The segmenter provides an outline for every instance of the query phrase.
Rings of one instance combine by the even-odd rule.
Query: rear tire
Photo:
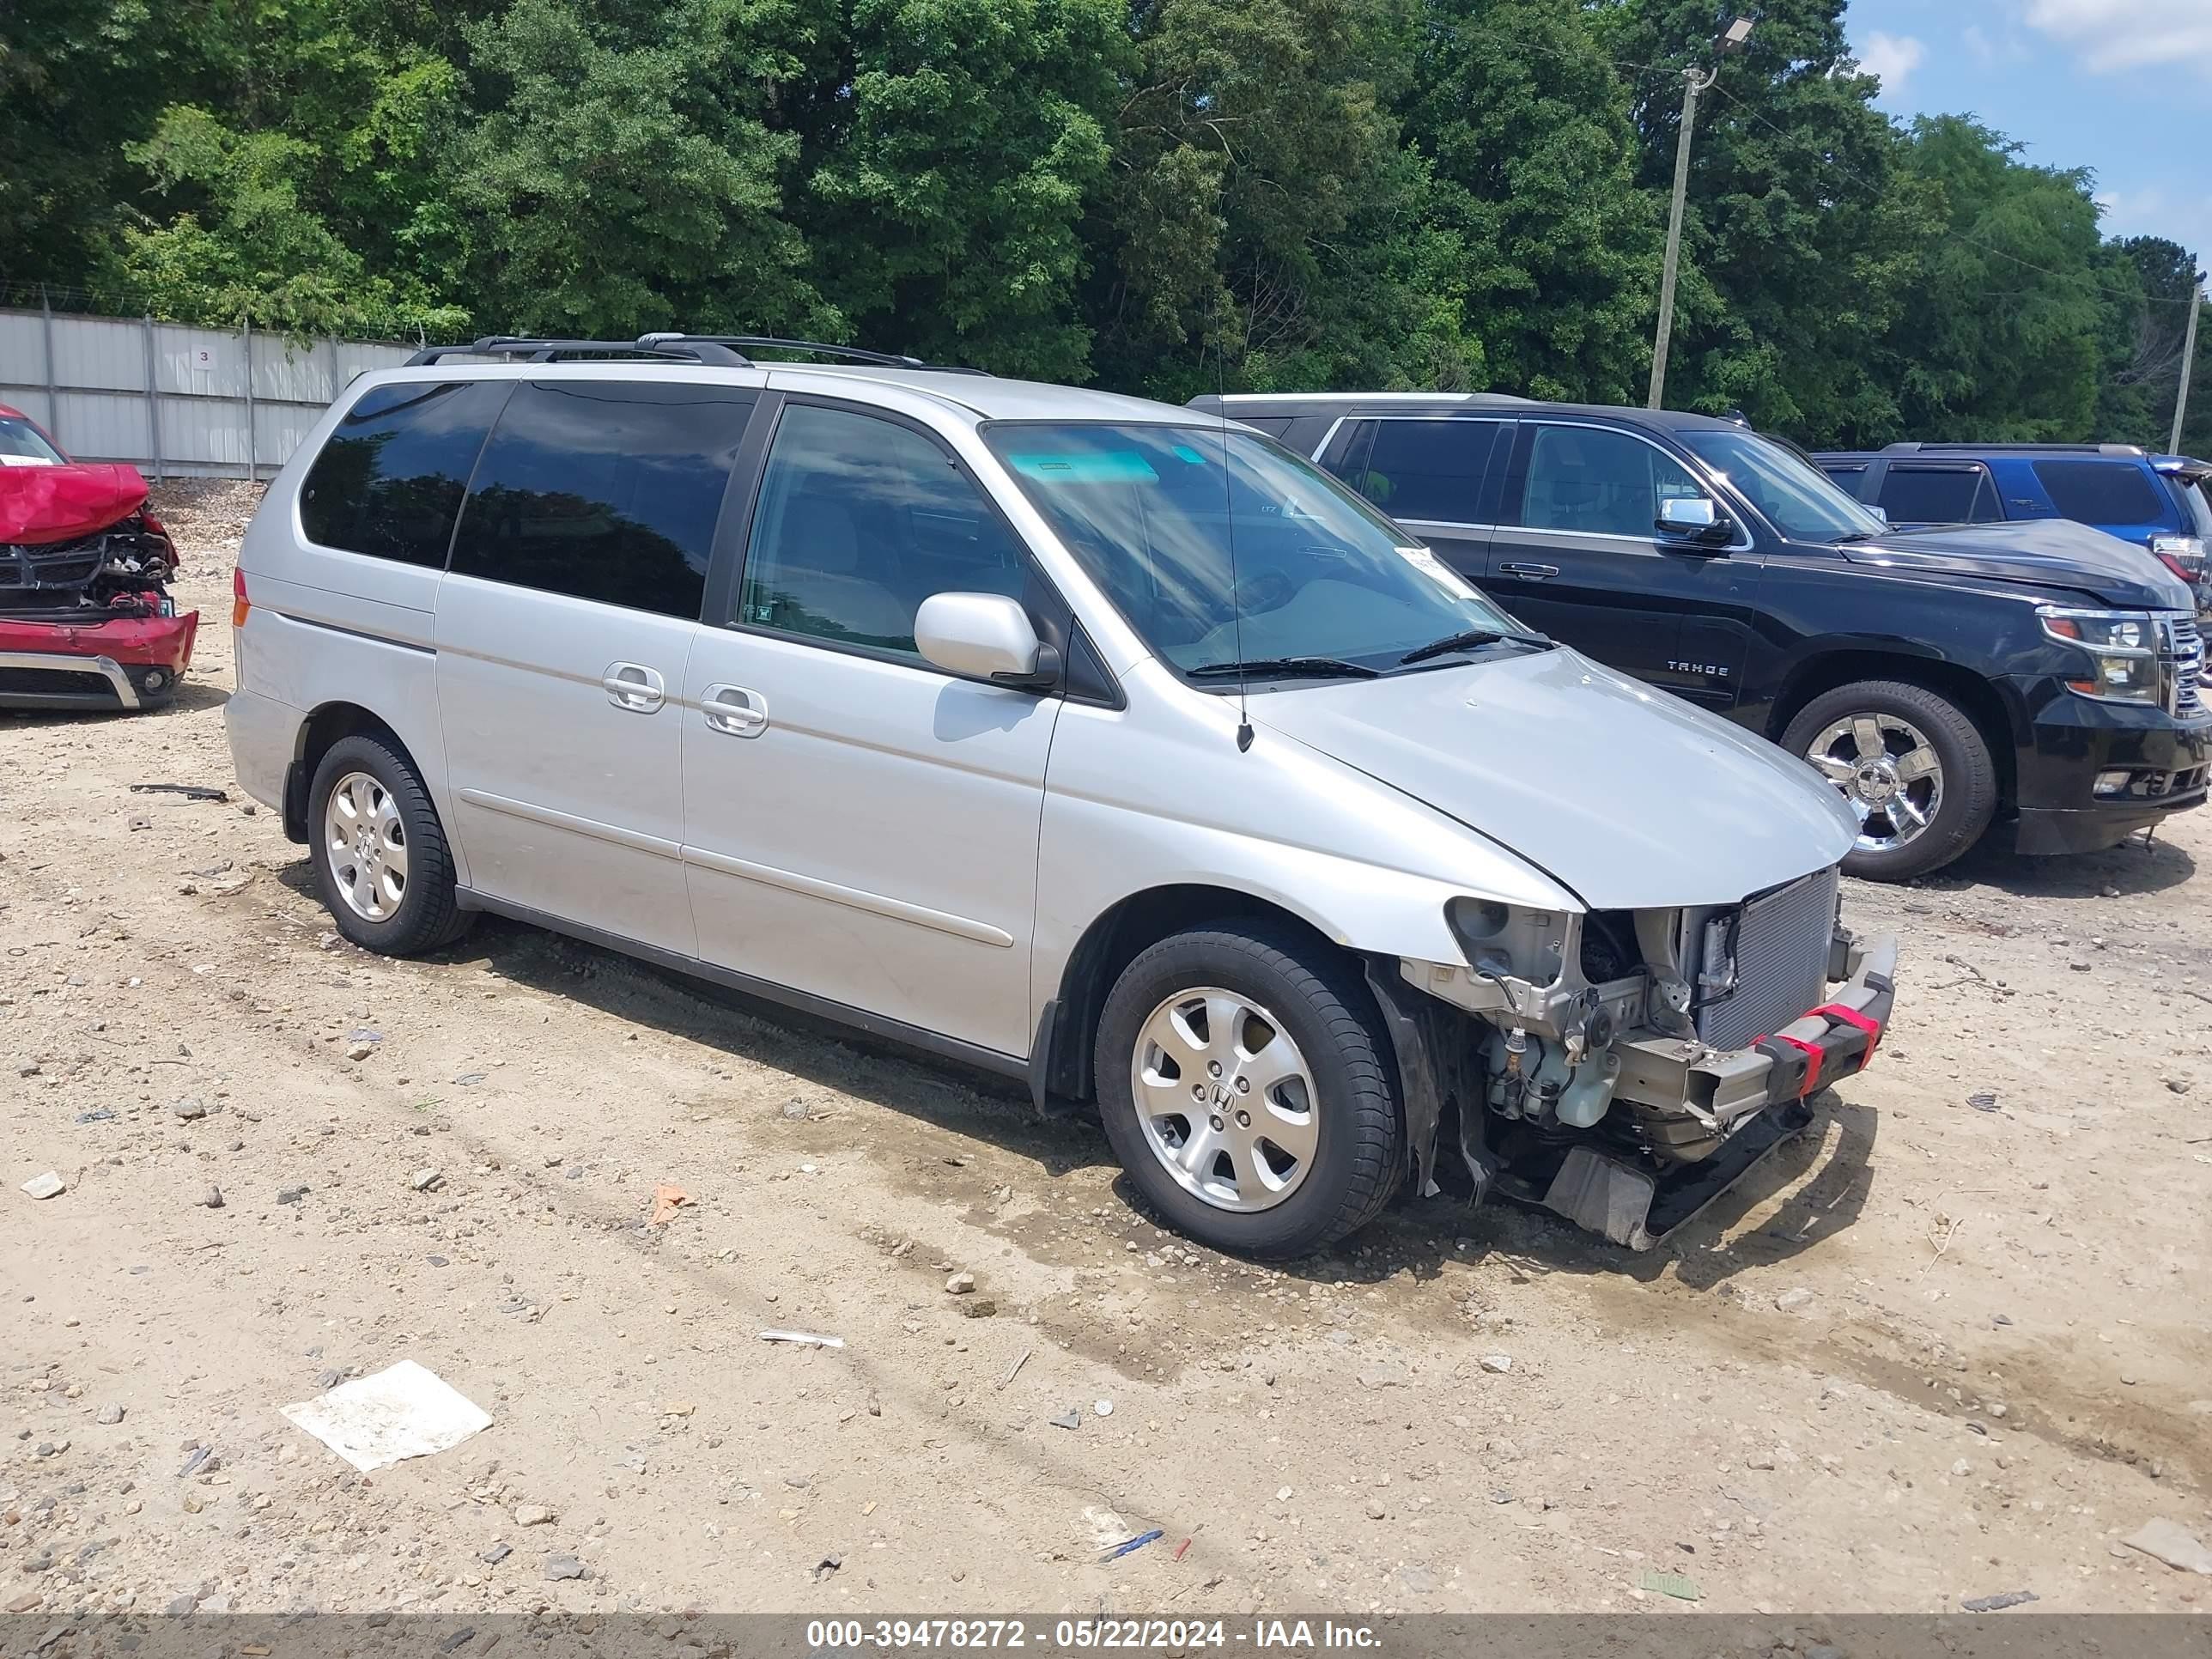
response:
[[[1924,875],[1948,865],[1977,843],[1991,821],[1998,799],[1997,775],[1988,743],[1972,717],[1938,692],[1904,681],[1868,681],[1844,685],[1815,697],[1792,719],[1780,740],[1783,747],[1812,764],[1849,799],[1867,806],[1867,793],[1878,794],[1893,782],[1889,774],[1925,767],[1930,756],[1937,769],[1900,779],[1908,805],[1915,795],[1928,796],[1925,827],[1912,826],[1896,807],[1875,804],[1863,820],[1863,840],[1842,862],[1846,875],[1892,883]],[[1861,756],[1890,769],[1866,786],[1844,775]],[[1850,729],[1863,720],[1877,744],[1858,743]],[[1900,839],[1893,832],[1908,827],[1911,834]]]
[[[396,957],[413,956],[450,944],[465,932],[475,918],[459,908],[453,861],[434,807],[413,765],[392,747],[374,737],[356,735],[334,743],[317,766],[310,789],[307,816],[308,844],[319,894],[341,935],[366,949]]]
[[[1096,1041],[1095,1069],[1102,1121],[1120,1162],[1146,1200],[1178,1231],[1221,1251],[1266,1260],[1291,1259],[1326,1247],[1365,1224],[1386,1206],[1403,1176],[1403,1131],[1388,1044],[1371,994],[1349,963],[1290,925],[1235,921],[1174,936],[1141,952],[1121,974],[1105,1001]],[[1185,1054],[1179,1070],[1157,1039],[1166,1030],[1212,1032],[1201,1046],[1168,1042]],[[1237,1029],[1212,1030],[1200,1006],[1234,1012]],[[1269,1118],[1269,1101],[1306,1107]],[[1193,1115],[1178,1121],[1172,1114],[1188,1096]],[[1297,1082],[1272,1082],[1295,1071]]]

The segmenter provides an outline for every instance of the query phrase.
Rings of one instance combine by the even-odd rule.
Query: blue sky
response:
[[[2107,235],[2162,234],[2195,251],[2200,268],[2212,266],[2212,0],[1851,0],[1844,21],[1863,66],[1884,80],[1881,106],[1901,118],[1918,113],[1968,112],[2027,146],[2025,159],[2039,165],[2094,168]]]

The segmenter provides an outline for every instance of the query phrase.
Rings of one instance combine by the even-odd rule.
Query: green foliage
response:
[[[1179,399],[1208,389],[1490,388],[1592,401],[1642,400],[1686,68],[1716,64],[1712,0],[19,0],[0,10],[0,280],[94,291],[101,305],[206,323],[379,336],[526,331],[623,337],[655,327],[798,333]],[[1763,0],[1748,50],[1723,60],[1698,111],[1668,402],[1729,410],[1812,445],[1948,436],[2166,439],[2195,262],[2170,241],[2104,241],[2086,172],[2030,166],[2004,137],[1963,117],[1898,127],[1848,55],[1842,0]],[[2205,330],[2188,443],[2212,452],[2212,327]]]
[[[1090,333],[1072,311],[1084,253],[1078,230],[1086,199],[1105,181],[1114,107],[1127,49],[1120,0],[857,0],[852,9],[849,88],[834,88],[817,108],[805,216],[814,246],[838,251],[829,283],[860,337],[930,358],[1054,379],[1085,378]]]
[[[1648,369],[1662,222],[1657,197],[1637,187],[1638,144],[1623,87],[1579,0],[1435,0],[1413,39],[1412,88],[1406,102],[1407,137],[1431,167],[1427,217],[1449,246],[1455,277],[1453,296],[1490,385],[1539,397],[1600,402],[1640,401]]]

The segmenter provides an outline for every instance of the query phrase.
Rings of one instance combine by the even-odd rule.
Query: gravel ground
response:
[[[1273,1272],[1186,1247],[1132,1211],[1095,1123],[1036,1120],[1018,1092],[800,1025],[591,948],[491,921],[437,958],[393,963],[339,945],[313,898],[302,853],[234,789],[223,737],[230,562],[252,496],[234,485],[160,504],[188,552],[181,597],[204,611],[199,659],[175,708],[149,718],[0,714],[0,1606],[11,1609],[1056,1611],[1514,1610],[1936,1611],[2021,1589],[2050,1610],[2202,1612],[2212,1583],[2121,1542],[2154,1518],[2212,1540],[2212,1226],[2210,813],[2188,816],[2152,845],[2045,864],[1987,856],[1914,888],[1850,888],[1849,920],[1903,936],[1897,1018],[1874,1070],[1819,1097],[1820,1124],[1660,1251],[1640,1258],[1512,1207],[1404,1203],[1340,1254]],[[414,1358],[489,1412],[494,1426],[439,1455],[359,1475],[278,1413],[331,1384]],[[146,781],[228,788],[224,803],[128,792]],[[842,1351],[763,1343],[770,1327],[840,1334]],[[670,1221],[648,1221],[659,1183],[689,1195]],[[17,1185],[51,1170],[68,1190],[37,1201]],[[1158,1528],[1159,1539],[1109,1563],[1103,1547]]]

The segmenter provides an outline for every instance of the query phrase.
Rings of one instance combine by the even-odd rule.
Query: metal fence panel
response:
[[[78,459],[128,461],[155,477],[169,473],[270,477],[283,465],[331,401],[361,372],[404,364],[412,346],[324,339],[300,343],[259,331],[228,331],[149,321],[0,308],[0,399],[36,417]]]
[[[144,392],[147,383],[143,325],[137,321],[98,318],[55,317],[52,320],[53,379],[59,386],[70,389],[102,389]],[[34,378],[12,366],[0,365],[0,375],[10,380]]]

